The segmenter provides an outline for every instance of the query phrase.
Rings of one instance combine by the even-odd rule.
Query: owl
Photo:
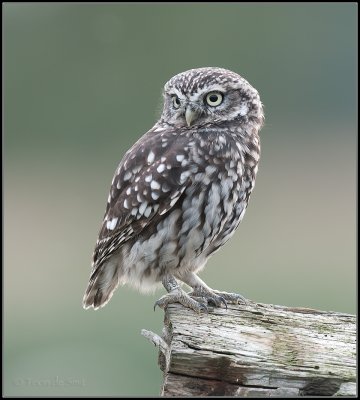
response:
[[[164,105],[161,116],[154,126],[127,151],[115,172],[109,194],[105,213],[93,255],[91,276],[83,299],[84,308],[99,308],[107,304],[119,284],[128,284],[144,292],[151,290],[162,284],[167,292],[154,305],[162,308],[176,302],[197,312],[207,311],[209,305],[219,307],[228,303],[246,301],[242,295],[214,290],[204,283],[198,275],[212,255],[220,249],[233,235],[244,215],[255,183],[260,153],[260,143],[258,134],[264,122],[263,108],[257,90],[238,74],[222,68],[208,67],[188,70],[173,77],[165,84],[163,93]],[[193,289],[189,294],[183,290],[182,282]]]

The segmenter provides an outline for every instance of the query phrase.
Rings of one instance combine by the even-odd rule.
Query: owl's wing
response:
[[[137,235],[150,224],[158,220],[174,206],[190,182],[191,167],[189,161],[189,151],[186,140],[173,132],[165,131],[149,131],[127,152],[116,171],[113,179],[103,222],[93,255],[93,273],[123,243]]]

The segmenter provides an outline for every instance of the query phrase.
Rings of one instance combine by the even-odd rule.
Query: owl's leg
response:
[[[167,307],[168,304],[176,303],[180,303],[184,306],[193,310],[199,313],[202,311],[207,312],[207,306],[193,299],[182,289],[180,287],[177,282],[173,276],[169,274],[164,277],[162,281],[163,285],[168,293],[164,295],[156,302],[154,306],[154,311],[157,305],[158,306],[163,309]]]
[[[208,304],[212,304],[219,308],[223,303],[227,308],[227,302],[232,303],[238,304],[239,302],[246,303],[246,299],[242,295],[234,293],[223,292],[211,289],[206,283],[201,280],[194,272],[189,272],[179,278],[186,284],[193,288],[193,291],[189,294],[191,297],[200,298],[204,301],[205,300]]]

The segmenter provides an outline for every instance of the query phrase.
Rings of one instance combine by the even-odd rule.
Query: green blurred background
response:
[[[105,207],[112,175],[125,151],[154,124],[161,109],[161,91],[164,83],[172,76],[187,69],[206,66],[221,66],[238,72],[257,88],[265,106],[266,124],[262,131],[262,157],[256,185],[246,216],[234,238],[212,259],[201,276],[211,287],[240,293],[259,302],[308,307],[352,313],[356,313],[356,257],[357,33],[357,4],[211,4],[35,4],[5,3],[4,8],[4,156],[4,265],[4,395],[48,395],[159,395],[163,375],[157,365],[157,350],[139,335],[142,327],[161,333],[164,312],[152,310],[153,303],[164,291],[145,296],[125,287],[118,290],[107,307],[97,312],[82,310],[81,301],[89,277],[91,256]]]

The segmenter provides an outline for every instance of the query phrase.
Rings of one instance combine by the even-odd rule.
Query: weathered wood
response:
[[[198,314],[179,305],[170,305],[165,312],[165,325],[162,338],[148,331],[142,331],[144,335],[160,348],[159,357],[159,364],[164,373],[162,396],[243,396],[254,397],[315,395],[322,396],[356,396],[356,331],[355,316],[336,312],[327,312],[304,308],[294,308],[249,302],[247,305],[229,305],[227,310],[223,308],[211,308],[208,314]]]

